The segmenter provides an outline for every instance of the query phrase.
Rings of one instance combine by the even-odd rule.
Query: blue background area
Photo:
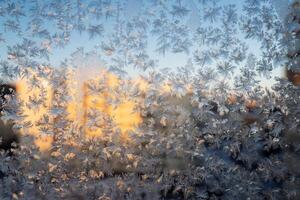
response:
[[[62,61],[66,59],[70,59],[70,55],[83,46],[85,52],[95,51],[95,46],[99,46],[103,41],[107,41],[113,32],[113,28],[116,23],[116,18],[108,18],[99,20],[103,24],[104,30],[104,35],[90,39],[87,32],[80,33],[76,31],[72,31],[70,38],[70,42],[62,48],[56,47],[52,47],[51,52],[49,55],[49,60],[40,59],[40,62],[44,62],[55,67],[60,67]],[[148,32],[148,45],[147,50],[150,58],[157,60],[157,68],[169,68],[174,69],[186,65],[192,54],[192,50],[188,53],[173,53],[167,52],[164,56],[155,51],[157,40],[156,36]],[[5,38],[6,42],[1,44],[0,51],[0,59],[5,60],[7,57],[7,46],[12,46],[21,42],[23,37],[27,37],[30,39],[35,40],[39,43],[40,41],[33,38],[27,33],[26,28],[29,21],[28,17],[30,14],[30,10],[32,7],[32,3],[25,3],[25,11],[28,16],[20,18],[20,23],[23,34],[21,35],[11,32],[7,32],[2,24],[11,16],[1,17],[0,18],[2,26],[0,26],[0,33],[2,33],[2,37]],[[145,7],[149,6],[150,1],[144,0],[132,0],[124,1],[120,0],[120,4],[124,10],[120,16],[121,20],[130,21],[137,16],[141,15]],[[207,26],[211,23],[200,21],[201,8],[197,0],[183,0],[182,2],[190,11],[190,17],[187,18],[186,23],[190,29],[191,34],[197,27],[200,23],[202,26]],[[237,37],[242,40],[248,45],[249,51],[258,57],[261,57],[260,44],[259,42],[251,39],[246,39],[242,33],[238,33]],[[223,5],[232,4],[236,5],[238,14],[242,14],[243,10],[244,1],[236,0],[222,0],[218,3],[221,7]],[[94,66],[88,66],[94,68],[97,72],[98,68],[106,67],[106,63],[102,57],[104,53],[98,50],[96,54],[99,62],[98,64],[94,62]],[[149,70],[145,71],[130,67],[125,69],[130,76],[134,76],[147,73]],[[54,33],[56,29],[55,24],[49,21],[43,24],[43,27],[49,31]],[[272,84],[272,80],[261,78],[263,84],[268,85]],[[276,68],[273,73],[279,76],[281,75],[281,68]],[[90,23],[94,21],[94,19],[86,18],[86,24]],[[160,0],[163,2],[171,2],[173,1],[168,1]],[[239,73],[237,69],[234,73]]]

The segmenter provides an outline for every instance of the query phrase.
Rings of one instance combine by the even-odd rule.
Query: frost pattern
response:
[[[299,87],[298,42],[299,8],[297,2],[291,5],[291,12],[284,21],[280,20],[271,0],[250,0],[237,4],[230,1],[210,0],[162,0],[140,1],[133,0],[39,1],[8,0],[0,2],[0,23],[4,26],[0,31],[1,54],[0,71],[2,81],[16,83],[16,94],[1,96],[1,122],[7,123],[22,136],[17,148],[0,152],[0,199],[211,199],[298,199],[300,190],[299,167],[300,94]],[[283,78],[271,78],[275,67],[286,65],[287,80]],[[87,67],[82,69],[83,65],[95,65],[100,63],[105,67],[95,71]],[[265,88],[264,79],[274,79],[274,86]],[[136,77],[130,75],[130,70],[137,70],[143,74]],[[165,58],[169,59],[170,66],[162,66]],[[184,65],[171,64],[182,58]],[[85,73],[93,76],[83,79]],[[59,66],[55,63],[59,54]]]

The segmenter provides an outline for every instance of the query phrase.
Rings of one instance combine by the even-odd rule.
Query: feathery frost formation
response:
[[[299,2],[295,1],[290,4],[288,16],[277,14],[272,0],[225,1],[219,0],[69,0],[39,1],[8,0],[0,2],[0,61],[1,82],[15,84],[15,92],[1,90],[1,115],[0,132],[14,132],[20,136],[20,141],[8,151],[0,150],[0,199],[156,199],[300,199],[300,147],[300,79],[298,58],[299,16]],[[286,67],[286,78],[272,77],[278,67]],[[0,135],[2,142],[10,141],[7,135]],[[274,82],[271,90],[266,79]],[[142,75],[133,74],[132,70],[139,71]]]

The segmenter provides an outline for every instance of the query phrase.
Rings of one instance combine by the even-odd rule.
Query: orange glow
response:
[[[127,138],[126,132],[131,131],[135,131],[136,127],[142,122],[140,115],[140,113],[134,110],[137,104],[137,103],[133,101],[128,99],[125,93],[123,93],[121,89],[119,94],[113,91],[120,88],[122,84],[126,84],[124,80],[121,84],[121,80],[116,76],[108,72],[105,71],[101,73],[102,80],[90,80],[89,84],[94,85],[100,81],[104,81],[105,88],[100,92],[91,94],[88,88],[88,83],[84,83],[83,88],[83,97],[82,104],[84,112],[83,116],[83,120],[84,133],[88,138],[101,137],[103,136],[103,130],[100,128],[95,129],[87,128],[86,124],[88,123],[88,112],[92,110],[100,111],[102,113],[106,116],[110,118],[115,125],[114,132],[117,128],[122,132],[122,137]],[[117,100],[120,102],[114,106],[109,102],[113,100]],[[143,84],[143,88],[146,89],[146,84],[140,80],[137,81],[138,84]],[[99,121],[99,124],[104,128],[106,128],[106,123]]]
[[[162,94],[163,93],[171,93],[172,89],[171,84],[167,82],[164,82],[160,88]]]
[[[103,75],[106,76],[107,85],[111,88],[113,88],[113,89],[119,86],[120,85],[120,81],[118,77],[111,73],[104,71],[105,74]]]
[[[110,114],[111,106],[107,101],[108,101],[109,95],[107,91],[102,91],[98,93],[94,94],[89,93],[88,84],[84,82],[82,89],[83,93],[82,102],[82,107],[83,113],[82,124],[84,129],[84,133],[88,138],[101,137],[102,137],[102,129],[100,128],[95,129],[95,128],[92,129],[87,127],[87,124],[89,119],[88,114],[89,110],[94,110],[102,112],[104,114]],[[96,84],[95,81],[91,81],[91,84]],[[110,82],[110,81],[107,81],[106,83],[108,87],[109,86],[108,82]],[[114,82],[112,79],[111,82]]]
[[[34,142],[37,147],[42,151],[44,151],[50,148],[52,143],[52,140],[50,136],[45,136],[40,133],[40,128],[38,124],[41,119],[45,116],[49,116],[49,110],[51,105],[52,95],[52,91],[50,86],[47,80],[43,80],[42,78],[38,77],[36,72],[30,71],[30,79],[33,79],[39,82],[39,87],[35,86],[29,88],[29,81],[25,79],[21,79],[17,82],[16,87],[18,99],[21,99],[21,104],[20,109],[22,113],[23,117],[21,123],[25,123],[30,122],[32,125],[28,127],[23,127],[21,133],[27,135],[33,136],[35,140]],[[31,103],[36,100],[41,96],[43,96],[43,103]],[[51,119],[49,117],[49,123],[51,123]]]
[[[140,113],[136,112],[135,109],[136,105],[135,102],[128,100],[124,100],[119,106],[114,109],[112,113],[112,117],[114,120],[117,126],[121,130],[123,139],[127,140],[130,138],[128,138],[126,133],[129,131],[134,131],[137,126],[142,122],[142,117],[141,119]]]
[[[227,99],[227,103],[230,105],[233,105],[237,103],[237,96],[234,94],[230,94]]]
[[[192,85],[190,84],[188,84],[186,88],[187,90],[187,94],[192,95],[194,91],[194,89]]]
[[[51,148],[53,140],[53,137],[51,136],[40,136],[36,138],[35,139],[34,144],[38,147],[40,151],[44,152],[49,150]]]
[[[247,109],[253,109],[257,107],[257,101],[252,99],[248,99],[250,100],[246,100],[245,105]]]
[[[23,134],[33,136],[35,140],[34,143],[41,151],[46,151],[50,149],[54,141],[52,134],[55,135],[54,124],[58,119],[54,119],[51,113],[52,106],[59,104],[56,99],[60,99],[59,95],[69,95],[64,105],[67,112],[67,120],[77,127],[81,128],[84,137],[88,139],[104,139],[108,137],[112,137],[114,134],[119,135],[122,142],[130,142],[129,133],[139,134],[136,130],[143,120],[138,109],[143,102],[144,94],[151,88],[150,84],[145,78],[141,77],[134,79],[124,80],[113,74],[105,70],[100,71],[95,78],[84,81],[77,77],[74,71],[67,71],[63,92],[54,92],[62,88],[53,89],[49,79],[37,76],[40,74],[30,69],[27,78],[20,79],[17,83],[17,96],[20,101],[20,113],[22,113],[21,124],[26,124],[30,123],[30,126],[25,126],[21,129]],[[164,81],[156,88],[160,94],[165,94],[169,95],[172,91],[172,85],[169,81]],[[137,87],[142,94],[140,97],[132,97],[127,94],[131,92],[126,88]],[[186,90],[187,94],[192,94],[194,89],[191,85],[187,85]],[[47,127],[51,136],[42,133],[43,126]],[[75,142],[71,142],[71,138],[64,144],[69,145],[76,146]],[[46,124],[41,125],[45,116],[47,120]],[[42,102],[33,103],[36,100],[41,100]]]
[[[133,81],[134,83],[134,85],[136,85],[140,91],[145,92],[149,89],[149,84],[144,78],[140,77]]]
[[[79,105],[78,107],[80,100],[81,102],[81,92],[77,92],[80,91],[80,90],[78,81],[75,79],[74,75],[69,77],[68,78],[67,83],[67,87],[68,93],[71,98],[68,103],[67,105],[68,119],[68,120],[73,121],[80,121],[82,113],[82,109]]]
[[[104,117],[111,119],[114,125],[113,131],[120,130],[122,139],[128,139],[127,135],[128,131],[135,131],[138,126],[142,121],[142,119],[139,112],[135,110],[137,103],[127,97],[125,91],[122,91],[121,86],[130,82],[121,81],[118,77],[108,72],[103,70],[100,74],[99,78],[87,81],[80,86],[75,77],[69,74],[66,81],[67,87],[66,95],[71,97],[68,101],[66,108],[69,120],[78,125],[83,127],[83,132],[87,138],[97,138],[101,139],[103,135],[103,128],[106,128],[107,124],[102,118],[95,122],[98,126],[95,128],[90,128],[88,125],[90,119],[89,112],[94,111],[98,111],[104,115]],[[26,124],[26,122],[31,122],[31,126],[22,128],[22,133],[26,135],[30,135],[34,137],[34,144],[42,151],[46,151],[51,148],[53,141],[53,136],[46,135],[41,132],[40,122],[43,117],[47,116],[49,120],[48,123],[54,123],[54,119],[51,118],[50,109],[51,111],[53,100],[53,90],[48,80],[38,77],[36,72],[31,71],[26,79],[20,79],[16,84],[18,98],[21,103],[20,109],[24,117],[21,121],[21,123]],[[141,90],[145,91],[148,89],[148,85],[146,81],[142,79],[134,81],[138,85]],[[89,86],[95,86],[101,82],[105,86],[103,90],[95,92],[90,90]],[[41,97],[43,104],[39,103],[35,107],[31,107],[31,103],[36,99],[40,99],[37,97]],[[31,86],[29,80],[37,80],[37,86]],[[113,100],[118,100],[117,104],[113,106],[109,103]],[[114,90],[118,90],[118,92],[114,92]]]

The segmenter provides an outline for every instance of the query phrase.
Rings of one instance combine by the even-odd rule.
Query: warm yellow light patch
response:
[[[76,79],[74,73],[72,76],[71,73],[66,81],[67,81],[68,94],[71,98],[68,103],[67,106],[68,118],[70,121],[74,121],[79,122],[81,119],[82,113],[82,109],[81,105],[79,105],[80,100],[81,102],[82,97],[81,88],[79,88],[79,84],[77,80]],[[82,122],[81,123],[82,125]]]
[[[193,86],[190,84],[189,84],[186,86],[187,94],[191,95],[192,93],[193,95],[194,90]]]
[[[171,84],[167,82],[165,82],[161,85],[160,90],[162,94],[166,93],[170,93],[172,90]]]
[[[117,89],[123,85],[122,81],[116,76],[108,72],[102,72],[102,81],[104,81],[105,88],[100,92],[96,94],[89,93],[88,88],[86,83],[83,87],[84,94],[83,97],[83,109],[87,114],[88,110],[96,110],[101,112],[105,115],[112,119],[113,123],[116,125],[115,129],[121,130],[122,136],[126,136],[127,131],[134,131],[138,125],[138,124],[142,122],[142,118],[140,117],[140,113],[135,110],[137,103],[132,100],[127,99],[126,95],[120,93],[116,93],[112,90]],[[83,118],[84,124],[84,131],[87,137],[102,137],[103,132],[100,128],[96,129],[87,128],[85,125],[89,119],[86,113]],[[147,87],[146,82],[141,79],[133,82],[141,86],[145,91]],[[112,100],[117,100],[121,102],[113,107],[110,102]],[[101,80],[95,80],[90,82],[93,84],[96,83]],[[103,128],[105,128],[105,124],[102,124]]]
[[[77,111],[78,107],[78,103],[76,102],[71,102],[67,105],[68,119],[73,120],[78,120],[78,109]]]
[[[123,138],[128,138],[127,135],[128,131],[134,131],[138,125],[142,122],[142,119],[139,112],[135,110],[138,100],[134,101],[128,98],[126,92],[121,89],[124,84],[129,84],[130,82],[120,80],[119,77],[106,71],[102,71],[98,79],[89,80],[79,85],[76,79],[72,74],[68,74],[66,82],[66,91],[65,95],[71,96],[66,105],[66,109],[68,113],[67,119],[82,127],[84,133],[87,138],[97,138],[101,139],[103,135],[103,130],[108,126],[103,118],[99,118],[99,122],[88,114],[94,111],[98,111],[103,114],[103,116],[110,118],[115,126],[113,131],[120,130]],[[26,79],[20,79],[17,83],[17,95],[21,102],[20,109],[25,118],[20,122],[24,124],[29,121],[32,125],[22,129],[23,133],[34,137],[35,139],[34,144],[42,151],[46,151],[51,148],[53,141],[53,136],[41,133],[41,128],[39,124],[45,115],[49,118],[48,124],[53,124],[55,119],[52,119],[50,111],[52,107],[53,96],[53,90],[48,80],[37,76],[38,74],[31,70]],[[142,91],[146,92],[148,89],[148,83],[143,79],[133,81]],[[88,84],[95,86],[101,82],[104,84],[103,90],[95,92],[90,89]],[[94,127],[89,127],[89,120],[93,120],[98,125]],[[29,81],[37,80],[37,85],[33,86]],[[40,98],[44,103],[32,103],[32,101],[39,100]],[[116,100],[119,102],[113,106],[110,102]],[[54,135],[54,130],[52,130]]]
[[[20,94],[24,94],[27,90],[26,89],[26,84],[25,86],[26,82],[25,80],[18,80],[16,83],[16,90],[20,97]]]
[[[97,110],[103,113],[108,114],[110,109],[108,107],[110,106],[107,101],[108,95],[106,91],[100,92],[96,94],[90,94],[88,90],[87,84],[83,84],[83,97],[81,105],[82,105],[83,113],[83,118],[82,122],[83,122],[84,131],[85,135],[89,138],[102,137],[102,132],[101,128],[94,128],[92,129],[87,127],[88,117],[88,111],[91,110]]]
[[[34,142],[37,147],[38,147],[41,152],[43,152],[47,151],[52,147],[53,137],[51,136],[40,136],[36,138],[35,138]]]
[[[33,136],[34,137],[36,146],[42,151],[44,151],[51,147],[52,139],[50,139],[51,135],[46,137],[41,135],[39,128],[38,123],[44,116],[49,114],[49,110],[51,106],[52,94],[52,90],[48,81],[37,76],[37,73],[30,71],[31,76],[26,79],[21,79],[17,81],[16,87],[18,99],[20,99],[22,103],[20,106],[20,110],[21,110],[24,117],[22,121],[24,123],[29,122],[33,125],[27,128],[24,127],[21,131],[21,133]],[[29,79],[34,79],[39,82],[40,82],[39,87],[29,87]],[[40,98],[42,95],[43,104],[39,103],[35,104],[31,102]],[[51,118],[49,122],[51,124]]]
[[[85,131],[86,137],[89,138],[101,138],[103,135],[102,129],[98,128],[99,129],[93,129],[95,130],[88,128],[86,128]]]
[[[137,126],[142,122],[142,119],[139,113],[136,111],[135,110],[136,105],[135,102],[129,100],[125,100],[119,105],[113,111],[113,118],[117,126],[117,127],[121,129],[122,133],[126,133],[128,131],[134,131]]]
[[[107,72],[106,73],[106,77],[107,81],[106,79],[107,85],[111,88],[115,88],[119,86],[120,86],[120,82],[119,78],[115,75],[111,73]]]
[[[136,86],[137,84],[137,86],[139,89],[140,90],[143,92],[146,92],[149,88],[149,84],[146,80],[141,77],[139,77],[139,78],[133,81]]]

